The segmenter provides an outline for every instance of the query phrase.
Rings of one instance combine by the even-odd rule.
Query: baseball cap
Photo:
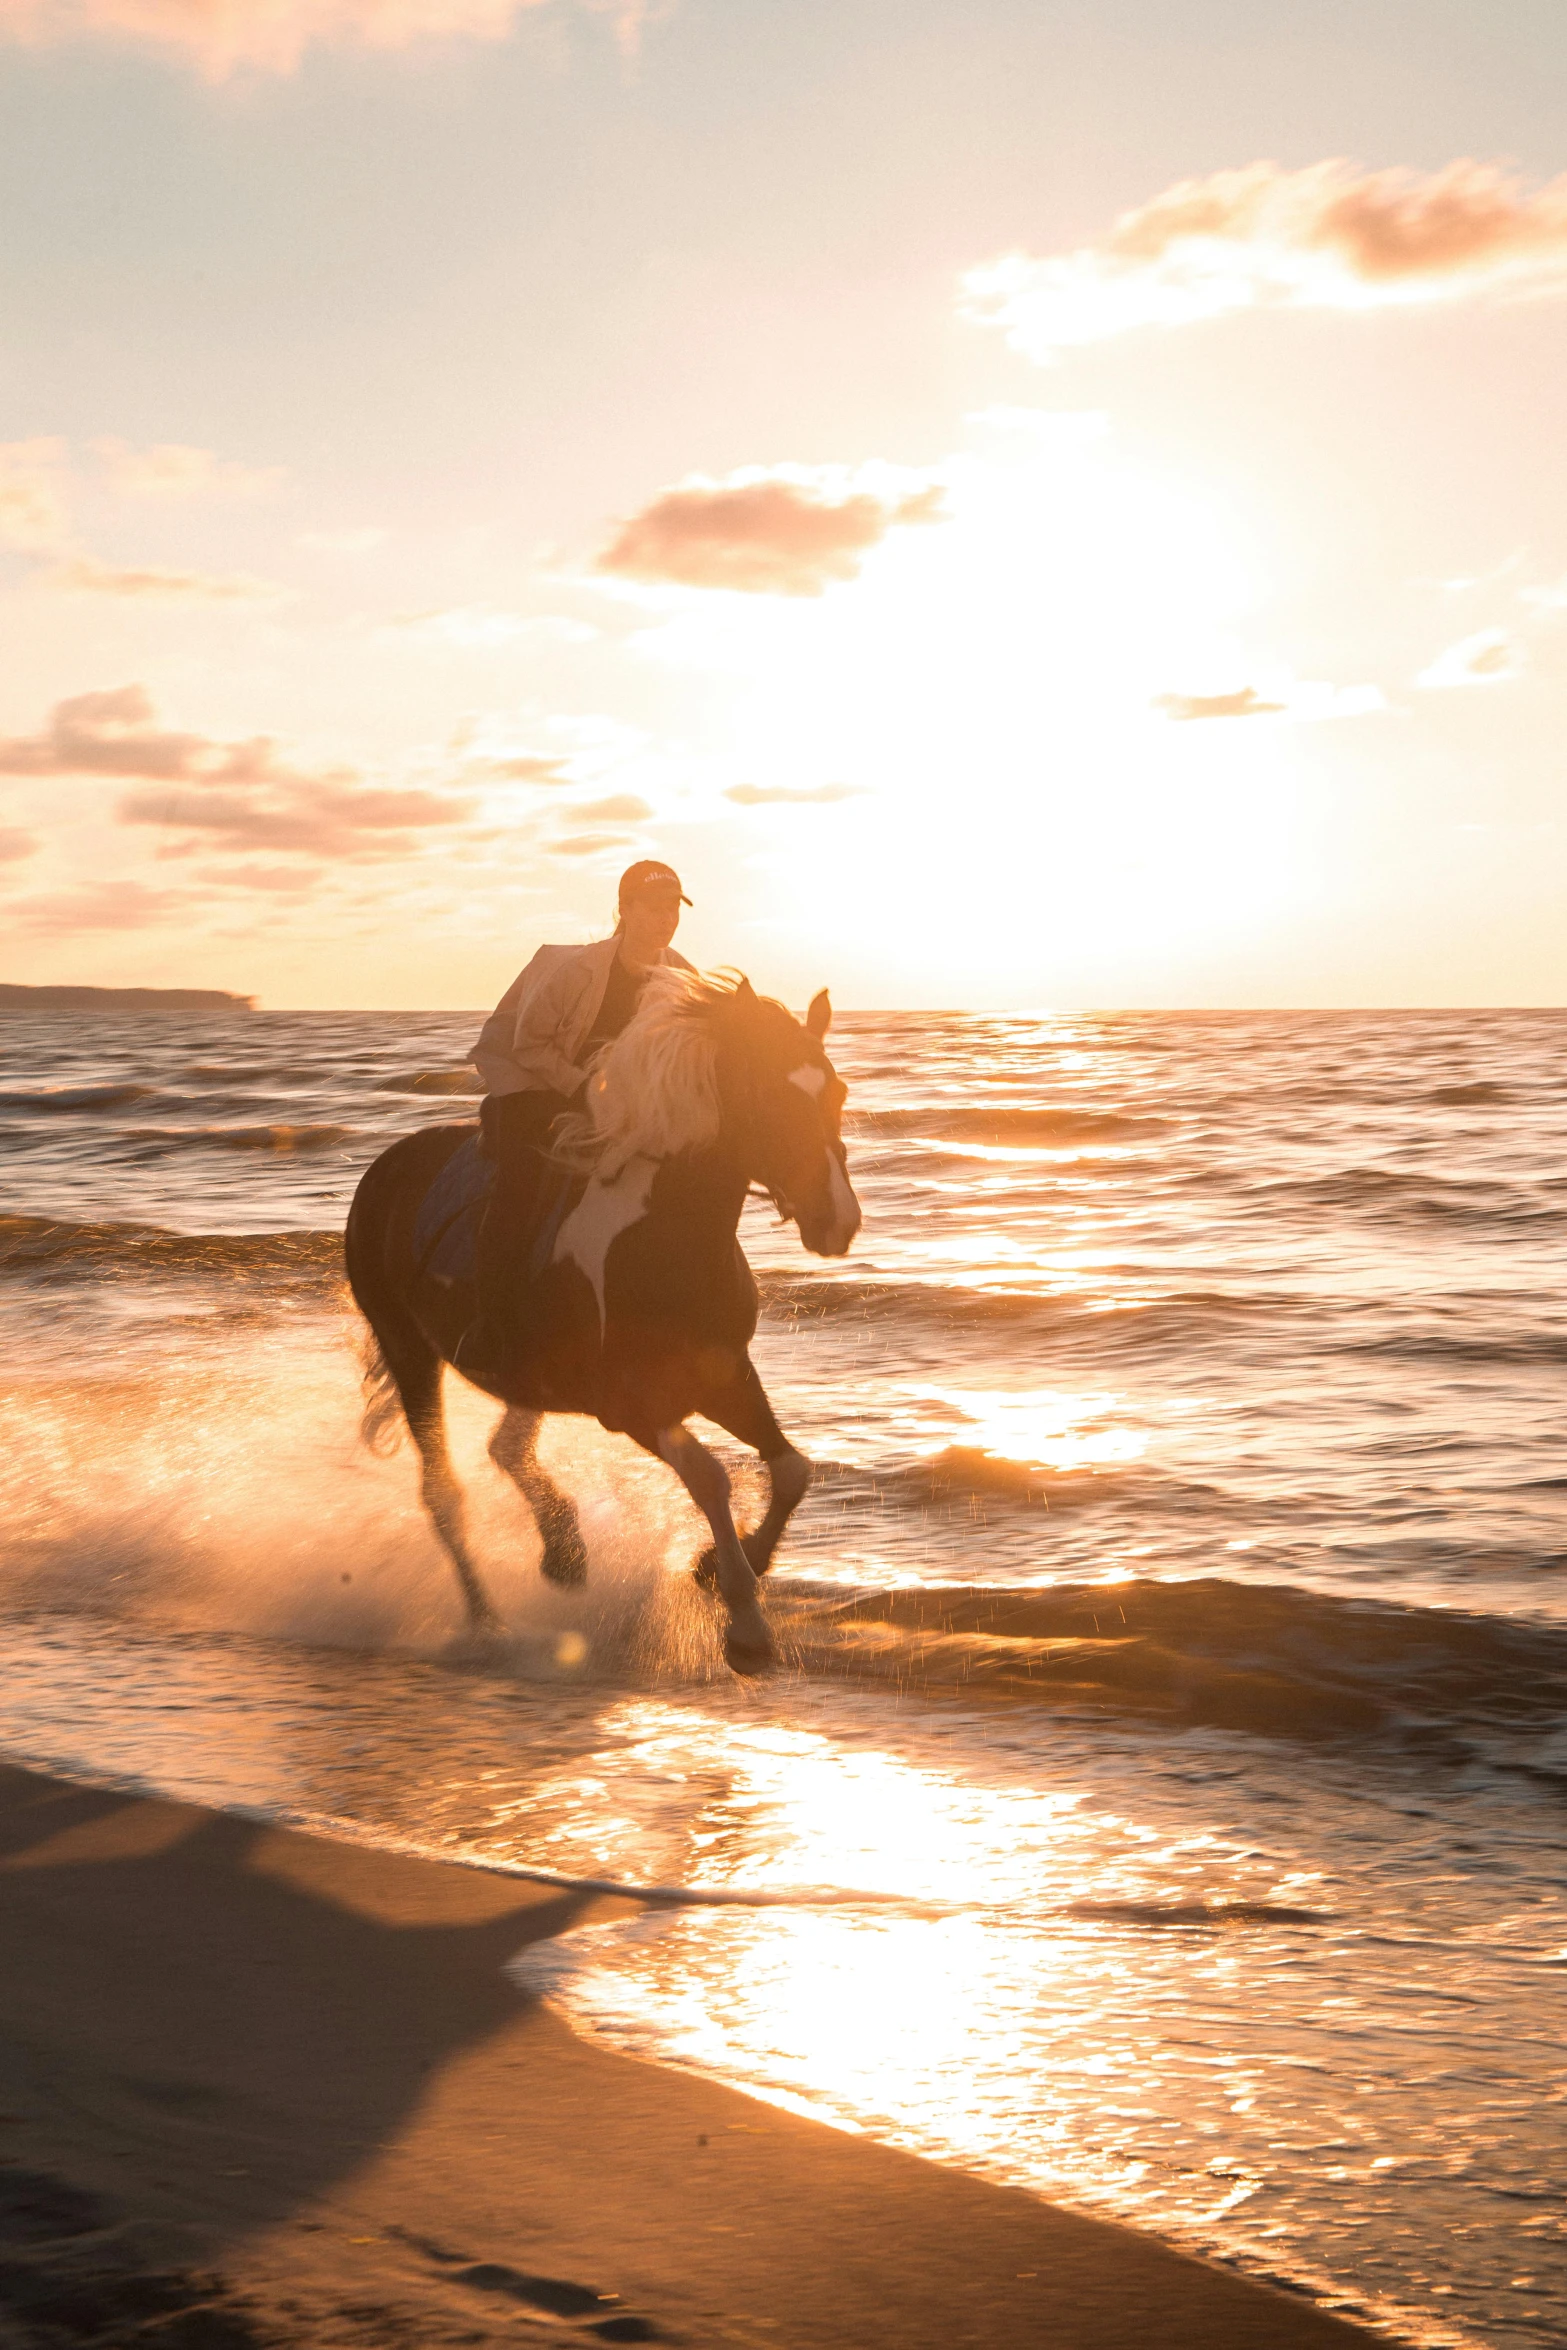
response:
[[[641,860],[629,867],[621,876],[618,888],[618,904],[623,909],[629,901],[651,886],[672,884],[683,904],[690,905],[692,901],[683,892],[678,874],[667,864],[657,860]]]

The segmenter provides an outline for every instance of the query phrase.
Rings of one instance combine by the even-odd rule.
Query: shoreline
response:
[[[1048,2341],[1052,2350],[1327,2350],[1373,2337],[1314,2305],[1106,2220],[1076,2214],[582,2039],[501,1972],[518,1950],[594,1918],[634,1914],[641,1901],[428,1859],[0,1764],[0,2343],[11,2312],[37,2344],[140,2341],[191,2350],[298,2344],[486,2344],[585,2333],[596,2339],[850,2346],[885,2340],[917,2350]]]

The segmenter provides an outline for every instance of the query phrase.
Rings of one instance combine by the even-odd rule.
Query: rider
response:
[[[642,860],[628,868],[618,884],[618,921],[612,936],[582,947],[543,945],[505,993],[481,1033],[471,1056],[487,1089],[481,1110],[482,1148],[495,1165],[495,1177],[477,1238],[478,1318],[464,1336],[455,1357],[460,1369],[482,1376],[505,1369],[525,1282],[524,1255],[544,1178],[550,1129],[561,1114],[581,1106],[590,1063],[628,1024],[652,966],[692,967],[671,945],[686,898],[675,870],[658,860]]]

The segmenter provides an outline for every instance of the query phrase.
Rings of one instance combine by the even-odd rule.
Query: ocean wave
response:
[[[485,1092],[484,1082],[470,1066],[456,1069],[420,1069],[403,1072],[377,1081],[374,1090],[383,1093],[478,1096]]]
[[[203,1089],[229,1087],[246,1091],[268,1086],[291,1088],[343,1087],[345,1074],[342,1062],[324,1057],[314,1062],[191,1063],[177,1071],[177,1082]]]
[[[757,1272],[765,1316],[773,1322],[796,1323],[855,1321],[976,1333],[1034,1330],[1060,1344],[1083,1342],[1097,1353],[1193,1345],[1222,1337],[1239,1340],[1250,1332],[1275,1338],[1286,1325],[1292,1333],[1308,1322],[1336,1328],[1346,1309],[1337,1301],[1281,1291],[1191,1289],[1151,1297],[968,1286],[959,1282],[858,1279],[767,1270]]]
[[[203,1278],[263,1285],[280,1293],[302,1289],[325,1296],[343,1279],[342,1240],[336,1232],[303,1231],[236,1234],[182,1234],[157,1227],[115,1222],[74,1223],[34,1216],[0,1215],[0,1275],[48,1281],[100,1280],[120,1276]]]
[[[271,1151],[282,1153],[323,1150],[366,1142],[366,1130],[342,1124],[280,1121],[266,1124],[222,1125],[176,1128],[134,1128],[117,1131],[114,1139],[117,1149],[133,1146],[163,1154],[217,1150]]]
[[[1431,1173],[1412,1173],[1361,1165],[1303,1179],[1285,1179],[1246,1187],[1246,1204],[1274,1213],[1331,1208],[1371,1211],[1391,1220],[1461,1222],[1490,1227],[1513,1227],[1527,1223],[1560,1222],[1567,1214],[1567,1203],[1554,1195],[1556,1187],[1545,1182],[1522,1184],[1487,1178],[1442,1177]],[[1220,1170],[1190,1179],[1190,1188],[1230,1187],[1234,1176]]]
[[[0,1091],[0,1110],[30,1115],[97,1113],[130,1106],[157,1098],[161,1090],[156,1084],[127,1081],[103,1084]]]
[[[1104,1712],[1152,1716],[1175,1725],[1317,1740],[1382,1739],[1455,1760],[1479,1750],[1567,1786],[1567,1754],[1559,1751],[1561,1719],[1567,1708],[1567,1627],[1333,1596],[1285,1585],[1243,1584],[1218,1577],[1053,1587],[927,1586],[868,1592],[790,1577],[775,1583],[769,1605],[773,1621],[792,1661],[813,1673]]]
[[[849,1108],[844,1128],[851,1139],[908,1138],[988,1145],[1068,1143],[1082,1141],[1131,1141],[1169,1134],[1173,1121],[1163,1116],[1083,1109],[1061,1105],[977,1104],[930,1102],[890,1110]]]

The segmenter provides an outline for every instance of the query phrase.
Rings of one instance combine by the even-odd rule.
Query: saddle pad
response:
[[[481,1153],[477,1133],[462,1144],[446,1162],[423,1199],[415,1220],[414,1255],[417,1270],[447,1284],[475,1281],[477,1271],[476,1248],[479,1223],[494,1180],[494,1163]],[[582,1176],[563,1168],[546,1182],[529,1253],[528,1279],[537,1280],[552,1257],[559,1229],[584,1188]]]
[[[495,1177],[492,1162],[480,1154],[478,1134],[472,1135],[447,1160],[422,1200],[415,1222],[414,1253],[417,1269],[447,1283],[473,1281],[476,1269],[475,1243],[480,1214]]]

